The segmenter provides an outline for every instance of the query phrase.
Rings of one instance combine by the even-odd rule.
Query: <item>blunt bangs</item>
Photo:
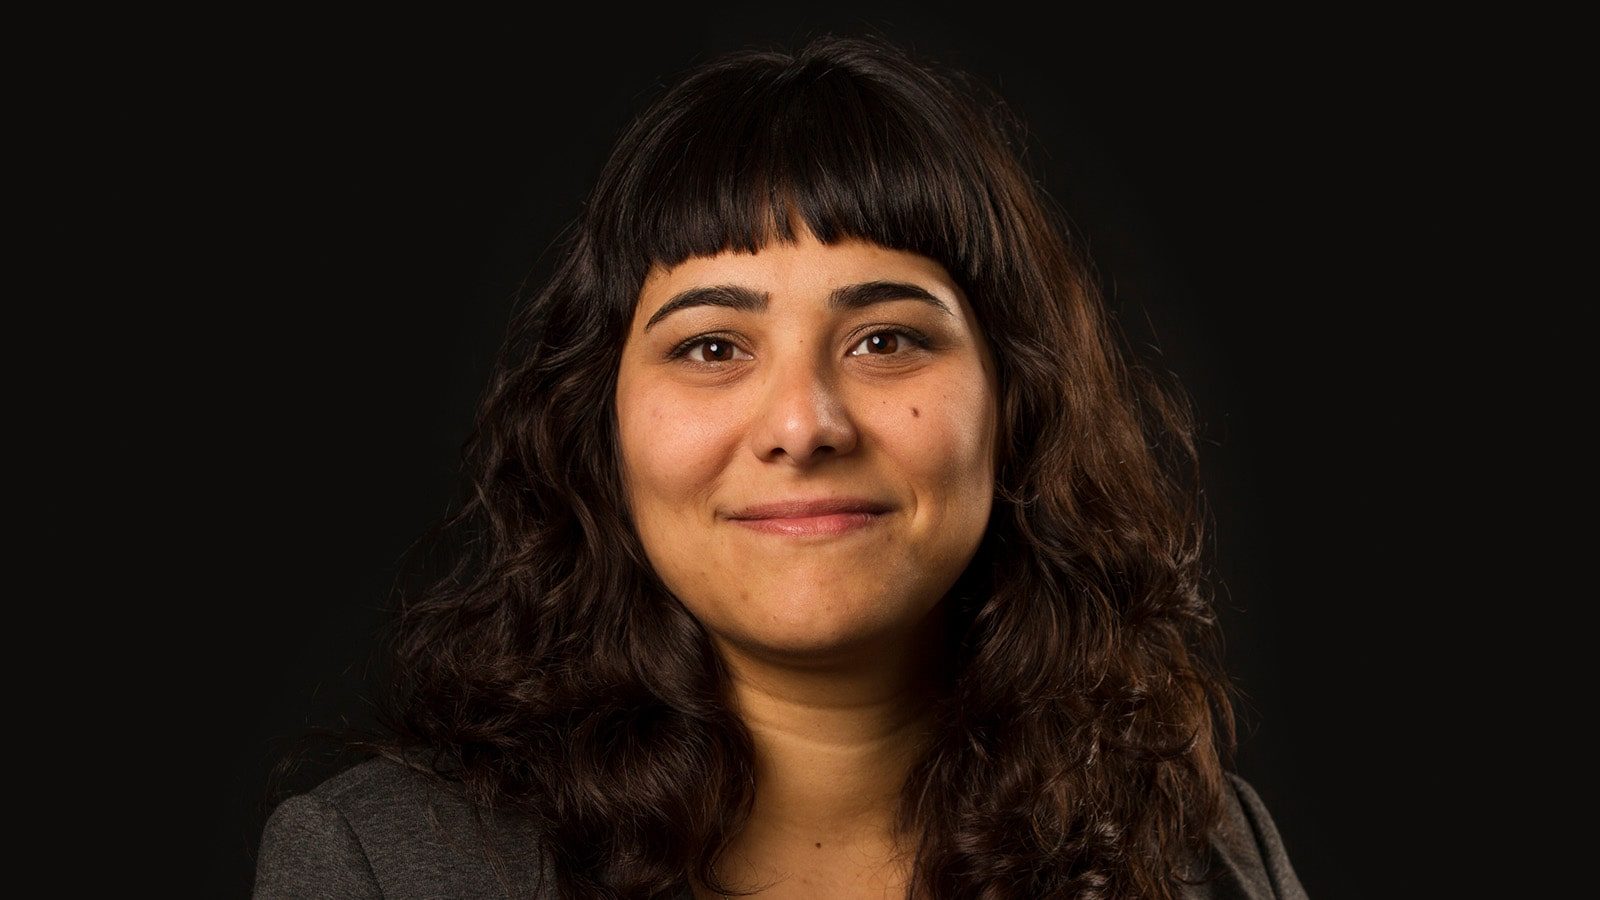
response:
[[[749,54],[702,73],[676,87],[624,138],[599,195],[600,229],[616,251],[631,256],[640,280],[654,263],[670,268],[689,258],[733,250],[754,253],[775,239],[793,243],[798,220],[827,245],[854,238],[935,258],[964,286],[983,275],[983,251],[1007,230],[992,205],[983,160],[983,137],[973,112],[923,72],[869,52],[827,54]]]

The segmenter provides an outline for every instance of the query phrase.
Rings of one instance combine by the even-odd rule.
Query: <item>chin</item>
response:
[[[770,663],[777,663],[797,668],[822,667],[853,662],[881,655],[878,647],[883,635],[840,635],[836,633],[803,635],[764,635],[746,636],[732,643],[743,655]]]
[[[828,609],[824,599],[813,605],[792,600],[770,609],[753,622],[747,616],[734,641],[748,652],[784,657],[825,659],[878,648],[885,642],[903,638],[918,617],[909,607],[897,615],[885,616],[883,607],[848,609]]]

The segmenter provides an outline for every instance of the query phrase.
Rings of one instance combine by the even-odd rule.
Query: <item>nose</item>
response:
[[[764,461],[807,465],[822,458],[852,452],[858,439],[858,431],[839,388],[837,374],[826,359],[814,358],[820,355],[797,352],[771,367],[765,394],[750,434],[753,451]]]

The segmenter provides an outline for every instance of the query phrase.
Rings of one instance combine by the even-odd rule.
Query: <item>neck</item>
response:
[[[884,831],[890,825],[906,774],[924,744],[928,706],[926,685],[913,681],[854,683],[744,676],[735,678],[736,704],[755,742],[757,798],[753,819],[816,842],[864,830]]]
[[[756,800],[751,816],[727,855],[735,871],[758,880],[787,871],[818,869],[872,871],[870,878],[903,878],[907,868],[906,852],[915,850],[895,832],[896,819],[905,778],[926,744],[945,624],[941,607],[909,636],[839,655],[827,662],[778,660],[725,647],[733,704],[752,735],[755,752]]]

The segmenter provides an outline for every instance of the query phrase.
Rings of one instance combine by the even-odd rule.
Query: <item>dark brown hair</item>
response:
[[[714,864],[753,807],[752,737],[725,701],[726,672],[703,627],[658,580],[628,519],[620,479],[614,393],[621,349],[649,266],[789,239],[795,215],[825,244],[852,237],[939,260],[967,294],[997,359],[1002,417],[994,513],[980,549],[951,595],[950,679],[936,703],[937,731],[903,787],[898,824],[918,848],[913,897],[1171,897],[1205,860],[1236,738],[1217,625],[1202,575],[1203,520],[1192,416],[1180,390],[1129,361],[1065,220],[1026,169],[1021,127],[1001,100],[972,78],[914,60],[882,40],[824,36],[795,53],[748,49],[698,66],[656,100],[622,135],[576,225],[562,237],[552,278],[524,294],[464,451],[470,490],[442,528],[450,566],[422,590],[404,595],[394,624],[385,752],[401,760],[429,750],[428,770],[487,808],[522,811],[538,822],[562,894],[577,897],[662,897],[691,875],[721,892]]]

